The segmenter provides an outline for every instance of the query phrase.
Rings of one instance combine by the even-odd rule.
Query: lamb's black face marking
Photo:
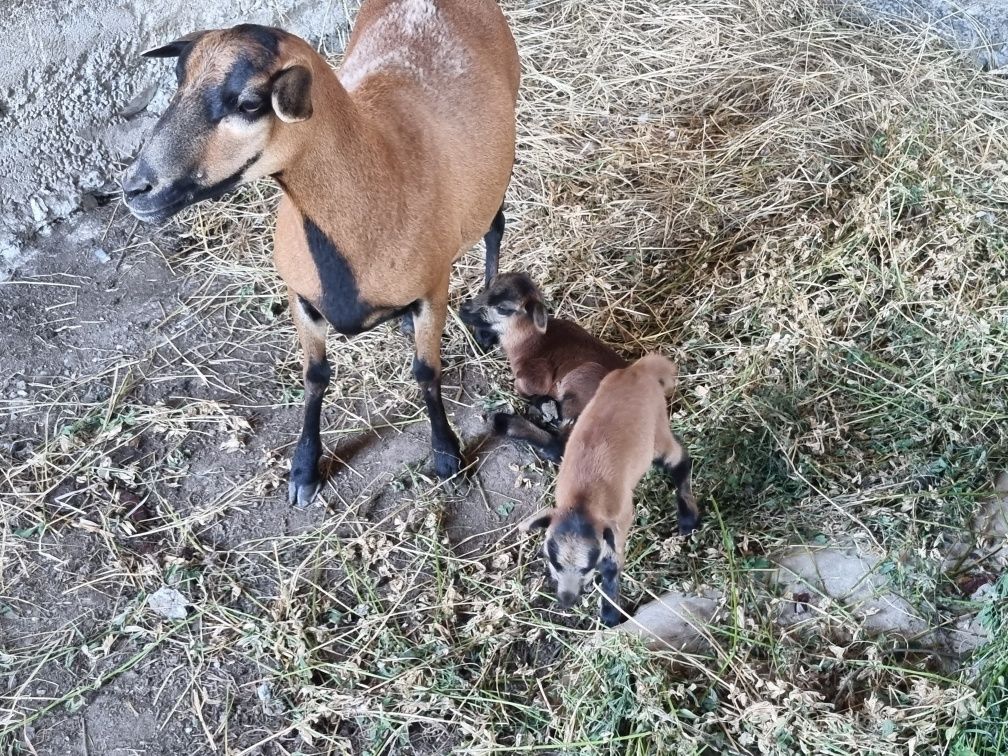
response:
[[[564,519],[554,523],[548,535],[544,548],[550,577],[556,584],[558,600],[563,609],[572,605],[588,586],[597,568],[602,550],[602,539],[594,526],[581,511],[575,510]]]
[[[161,222],[188,205],[206,199],[216,199],[234,187],[272,171],[261,160],[273,129],[270,87],[280,65],[281,30],[253,25],[241,25],[230,29],[205,32],[187,37],[150,52],[151,57],[177,56],[176,71],[179,86],[169,106],[152,131],[135,163],[125,172],[122,183],[127,206],[142,221]]]
[[[526,273],[506,273],[495,276],[485,290],[461,306],[460,315],[464,323],[476,330],[490,331],[500,337],[508,329],[511,318],[521,314],[531,314],[531,308],[537,304],[542,308],[542,296],[537,286]]]

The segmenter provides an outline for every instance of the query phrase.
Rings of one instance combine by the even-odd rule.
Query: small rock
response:
[[[112,259],[109,255],[104,249],[100,248],[94,248],[94,254],[95,258],[102,264],[106,264]]]
[[[1008,472],[1002,471],[995,480],[994,494],[982,503],[973,524],[973,529],[976,534],[982,537],[998,539],[1008,535]]]
[[[162,587],[153,594],[148,596],[147,603],[150,609],[160,616],[170,619],[185,619],[188,613],[186,607],[190,604],[181,593],[174,588]]]
[[[713,622],[720,606],[720,596],[714,594],[703,596],[685,595],[672,591],[640,607],[634,615],[612,630],[641,638],[650,650],[663,650],[698,651],[707,647],[709,634],[706,627]]]
[[[48,218],[48,209],[42,201],[34,197],[30,201],[30,205],[33,217],[36,223],[42,223]]]
[[[808,597],[806,602],[793,601],[796,609],[814,603],[822,605],[834,602],[849,610],[870,634],[891,634],[920,639],[928,633],[928,625],[911,604],[893,590],[884,572],[885,556],[872,550],[862,550],[852,543],[842,543],[831,547],[809,544],[795,545],[769,559],[778,569],[770,574],[771,583],[778,585],[784,595]],[[802,620],[793,609],[785,608],[777,620],[788,626]],[[820,597],[813,603],[813,597]]]
[[[263,704],[267,704],[273,699],[271,685],[267,682],[263,682],[256,690],[257,696]]]

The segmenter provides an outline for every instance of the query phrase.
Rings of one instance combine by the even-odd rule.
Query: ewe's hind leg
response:
[[[700,521],[700,512],[691,489],[692,461],[679,439],[663,424],[658,430],[655,449],[656,455],[655,463],[671,478],[677,489],[678,513],[678,522],[679,532],[683,535],[688,535],[696,529]]]
[[[493,277],[497,275],[499,267],[500,248],[505,226],[505,218],[502,204],[495,216],[489,229],[484,236],[486,252],[485,263],[484,288],[488,287]],[[490,329],[474,328],[473,333],[474,339],[481,350],[486,352],[493,348],[498,343],[499,339],[496,333]]]
[[[443,292],[438,293],[437,300],[423,300],[414,313],[415,341],[415,354],[412,370],[422,392],[431,425],[434,468],[439,478],[446,479],[458,473],[461,468],[461,452],[458,440],[448,423],[441,395],[441,368],[440,345],[446,317],[447,287],[446,283]]]
[[[324,395],[331,377],[331,369],[326,356],[326,321],[311,305],[290,290],[289,295],[290,308],[303,353],[302,358],[305,395],[305,407],[302,431],[292,461],[288,495],[289,503],[305,506],[311,502],[318,490],[321,481],[318,466],[322,448],[320,437],[320,416]]]
[[[499,272],[499,262],[500,248],[505,226],[504,207],[503,203],[492,221],[491,227],[484,236],[486,250],[484,287],[489,286],[490,281]]]

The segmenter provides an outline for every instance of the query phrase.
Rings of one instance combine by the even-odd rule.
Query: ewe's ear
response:
[[[281,71],[274,81],[272,89],[272,103],[273,109],[281,120],[287,123],[292,123],[306,120],[312,116],[313,112],[311,93],[312,77],[310,70],[306,67],[301,65],[293,65]]]
[[[603,538],[609,549],[613,554],[616,550],[614,535],[614,531],[608,527],[604,529]]]
[[[534,530],[547,528],[552,520],[553,512],[553,508],[546,508],[538,512],[520,523],[517,528],[523,532],[529,532]]]
[[[534,326],[540,333],[544,334],[547,329],[548,316],[545,307],[541,301],[531,301],[526,306],[526,310],[533,321]]]
[[[147,58],[165,58],[178,57],[204,34],[207,32],[203,31],[196,31],[183,36],[176,40],[165,45],[144,51],[141,55]]]

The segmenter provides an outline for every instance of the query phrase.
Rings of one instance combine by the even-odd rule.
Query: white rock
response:
[[[188,614],[187,607],[189,603],[183,595],[174,588],[163,587],[154,593],[148,596],[147,603],[149,608],[158,615],[168,619],[185,619]]]
[[[718,595],[705,596],[687,595],[675,592],[669,592],[640,607],[634,615],[610,631],[641,638],[647,647],[653,650],[699,651],[707,646],[709,634],[705,627],[714,620],[720,604]]]
[[[928,625],[909,602],[895,593],[888,579],[880,570],[885,560],[883,555],[870,550],[860,550],[854,543],[832,546],[799,545],[793,546],[770,560],[778,566],[770,581],[782,587],[785,595],[796,596],[806,594],[812,604],[833,601],[851,613],[870,634],[891,633],[914,639],[929,632]],[[784,625],[805,620],[807,615],[784,611],[779,619]]]

